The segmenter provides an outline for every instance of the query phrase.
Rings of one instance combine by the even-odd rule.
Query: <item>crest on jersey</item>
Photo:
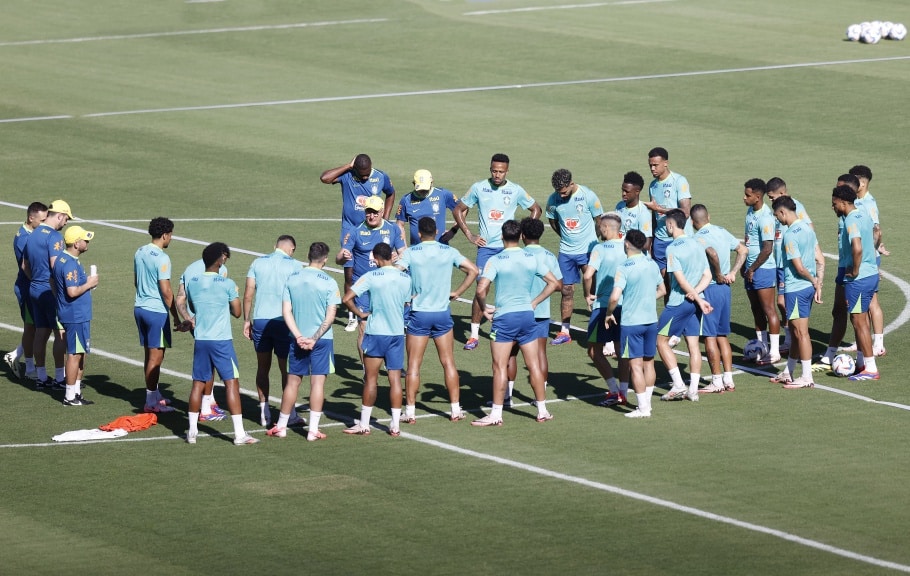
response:
[[[511,197],[507,196],[503,196],[502,199],[503,203],[505,206],[509,206],[510,205],[512,200]]]
[[[438,214],[439,212],[440,207],[439,203],[434,202],[431,206],[434,213],[434,214]]]

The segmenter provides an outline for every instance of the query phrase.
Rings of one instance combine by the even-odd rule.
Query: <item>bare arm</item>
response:
[[[530,217],[534,219],[540,219],[541,213],[542,215],[542,210],[539,204],[535,201],[533,205],[529,209],[530,213]]]
[[[94,276],[87,276],[85,283],[79,286],[66,286],[67,295],[71,298],[76,298],[80,296],[98,285],[98,275]]]
[[[348,288],[345,293],[342,302],[347,308],[357,316],[362,319],[366,319],[369,315],[369,313],[365,313],[360,310],[356,305],[354,301],[356,295],[352,289]]]
[[[338,167],[329,169],[325,171],[321,174],[320,179],[324,184],[333,184],[345,173],[352,169],[354,161],[353,158],[350,162]]]
[[[252,339],[251,328],[251,315],[253,300],[256,290],[256,285],[255,278],[247,277],[246,279],[242,305],[243,325],[243,335],[248,339]]]
[[[561,233],[558,221],[552,218],[549,218],[548,220],[551,228],[557,235],[561,237]]]
[[[556,279],[552,272],[548,272],[543,278],[546,283],[546,285],[539,295],[532,300],[531,304],[532,308],[536,308],[541,302],[547,298],[554,292],[561,289],[562,281]]]
[[[462,282],[454,291],[450,293],[450,300],[454,300],[461,296],[470,286],[476,279],[479,274],[479,270],[475,264],[466,258],[459,266],[459,269],[465,273],[465,277]]]
[[[466,223],[465,217],[469,210],[468,206],[461,202],[458,202],[452,212],[457,226],[464,234],[468,241],[477,246],[484,246],[486,243],[482,237],[472,234]]]
[[[177,310],[174,296],[172,290],[171,284],[169,279],[165,280],[159,280],[159,291],[162,297],[163,302],[170,312],[173,318],[174,325],[178,327],[181,323],[180,317]]]
[[[736,249],[736,258],[730,271],[726,276],[728,284],[734,284],[737,270],[741,270],[748,256],[748,248],[740,241]]]
[[[231,315],[235,318],[240,318],[242,310],[241,309],[241,303],[239,297],[230,301],[230,311]]]

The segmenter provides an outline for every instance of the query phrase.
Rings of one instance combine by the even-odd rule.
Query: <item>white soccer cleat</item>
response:
[[[623,415],[627,418],[637,419],[646,418],[650,418],[651,416],[650,410],[648,413],[641,411],[638,407],[634,410]]]
[[[353,317],[349,319],[347,324],[344,329],[347,332],[352,332],[356,330],[357,330],[358,322],[357,317]]]

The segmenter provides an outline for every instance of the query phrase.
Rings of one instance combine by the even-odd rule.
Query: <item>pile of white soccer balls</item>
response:
[[[905,25],[901,23],[893,23],[889,21],[876,21],[851,24],[847,29],[846,36],[851,41],[858,41],[868,44],[877,44],[881,39],[902,40],[907,36],[907,29]]]

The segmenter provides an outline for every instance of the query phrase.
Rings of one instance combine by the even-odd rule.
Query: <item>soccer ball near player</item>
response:
[[[871,27],[864,31],[861,37],[861,42],[868,44],[877,44],[881,39],[881,34],[878,28]]]
[[[768,353],[767,347],[763,341],[756,339],[752,339],[747,342],[743,350],[743,358],[747,361],[756,362]]]
[[[861,25],[857,24],[852,24],[847,28],[846,33],[847,38],[851,41],[859,41],[862,35],[862,29]]]
[[[835,356],[831,364],[832,370],[837,376],[845,377],[853,374],[856,366],[853,357],[848,354],[840,354]]]
[[[905,25],[901,23],[895,23],[891,28],[889,34],[889,38],[893,40],[902,40],[906,37],[907,29]]]

